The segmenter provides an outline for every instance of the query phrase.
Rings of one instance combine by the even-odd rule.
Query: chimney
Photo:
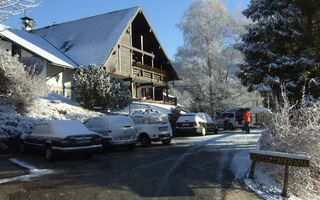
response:
[[[22,22],[22,30],[29,32],[33,29],[32,28],[36,25],[36,22],[31,18],[27,17],[23,17],[21,18]]]

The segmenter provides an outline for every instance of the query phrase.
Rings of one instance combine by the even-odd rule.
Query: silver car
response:
[[[98,133],[103,137],[102,143],[104,148],[107,148],[109,146],[126,146],[128,150],[134,150],[137,138],[137,130],[133,121],[130,116],[122,115],[106,115],[104,116],[94,117],[90,118],[84,122],[85,126],[90,130]]]

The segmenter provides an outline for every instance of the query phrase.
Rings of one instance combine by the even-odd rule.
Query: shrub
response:
[[[111,78],[110,73],[103,68],[95,65],[89,65],[86,69],[80,67],[75,74],[73,82],[75,96],[77,101],[83,104],[84,107],[91,109],[95,107],[101,107],[104,109],[109,109],[122,108],[128,105],[131,101],[131,94],[129,90],[122,80],[115,80]]]
[[[13,105],[17,107],[21,111],[25,111],[28,107],[32,105],[34,101],[41,96],[45,95],[47,91],[45,80],[39,77],[32,66],[26,66],[18,61],[18,57],[12,57],[7,51],[0,50],[0,75],[5,78],[0,80],[4,81],[5,89],[1,91],[0,96],[3,102],[8,102]]]
[[[283,106],[278,106],[278,110],[272,114],[272,123],[269,124],[266,131],[261,138],[261,149],[282,152],[297,154],[302,154],[311,156],[311,164],[310,168],[292,167],[290,173],[290,182],[289,187],[299,196],[306,199],[313,199],[312,195],[317,195],[319,198],[320,192],[320,139],[320,101],[309,103],[307,103],[303,97],[301,103],[293,105],[289,103],[287,96],[282,92]],[[283,180],[283,176],[284,170],[283,166],[265,164],[267,173],[276,180],[280,182]]]

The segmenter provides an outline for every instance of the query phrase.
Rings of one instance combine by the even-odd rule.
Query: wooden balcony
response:
[[[137,75],[138,77],[150,80],[153,82],[167,82],[168,80],[168,73],[167,71],[152,67],[151,66],[135,62],[133,64],[133,74]]]

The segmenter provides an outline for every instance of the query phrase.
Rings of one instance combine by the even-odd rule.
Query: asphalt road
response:
[[[106,200],[121,199],[125,200],[146,199],[158,200],[167,199],[199,199],[203,200],[220,199],[238,199],[240,193],[247,193],[243,199],[257,199],[235,176],[233,158],[239,152],[255,148],[259,134],[244,135],[236,132],[200,137],[184,137],[174,138],[171,145],[164,146],[160,143],[154,144],[150,147],[146,148],[137,147],[134,151],[127,151],[120,148],[111,152],[95,154],[91,159],[84,159],[80,157],[71,157],[62,158],[52,163],[47,163],[42,156],[33,154],[29,155],[15,155],[16,158],[40,169],[53,169],[54,174],[33,178],[29,181],[17,181],[0,185],[0,200],[38,200],[42,199],[55,200],[59,199],[66,200],[81,200],[85,199]]]

